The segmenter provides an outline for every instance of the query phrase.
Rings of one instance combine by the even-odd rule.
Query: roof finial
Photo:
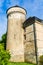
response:
[[[15,7],[20,7],[17,5],[15,5]]]

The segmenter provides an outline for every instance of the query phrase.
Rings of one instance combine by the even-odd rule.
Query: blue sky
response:
[[[13,6],[18,5],[25,8],[27,11],[27,18],[31,16],[36,16],[41,19],[43,19],[43,0],[0,0],[0,40],[3,33],[4,34],[7,30],[7,16],[6,11],[9,7]]]

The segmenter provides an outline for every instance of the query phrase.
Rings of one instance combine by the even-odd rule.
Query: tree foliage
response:
[[[2,40],[1,38],[0,43],[4,45],[4,49],[6,49],[6,45],[7,33],[6,33],[2,35]]]
[[[10,55],[9,51],[4,50],[4,48],[3,44],[0,44],[0,65],[6,65],[10,62],[8,60],[10,59]]]
[[[39,58],[39,65],[43,65],[43,56],[42,54]]]
[[[8,65],[10,57],[10,55],[9,51],[5,50],[6,49],[6,45],[7,33],[6,33],[2,35],[2,39],[0,41],[0,65]]]

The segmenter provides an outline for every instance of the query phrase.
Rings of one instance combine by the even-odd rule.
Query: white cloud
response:
[[[4,6],[3,5],[4,0],[0,0],[0,7]]]
[[[27,14],[28,18],[30,16],[36,16],[40,18],[43,16],[42,11],[43,13],[43,0],[33,0],[33,3],[32,0],[25,0],[23,3],[22,7],[23,7],[27,10]],[[40,15],[41,15],[41,16],[40,17]]]
[[[2,8],[4,1],[5,0],[0,0],[0,14],[3,13],[3,8]]]
[[[19,4],[19,0],[8,0],[6,1],[6,5],[9,9],[9,7],[14,6],[18,4]]]

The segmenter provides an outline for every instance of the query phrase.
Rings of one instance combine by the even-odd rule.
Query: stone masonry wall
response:
[[[6,49],[10,51],[11,55],[11,57],[10,61],[17,62],[24,62],[24,44],[23,46],[24,39],[24,35],[23,37],[24,31],[22,27],[22,24],[25,20],[25,14],[24,13],[14,12],[10,14],[9,13],[8,20],[8,26],[7,39],[7,48]],[[11,12],[11,11],[10,10],[10,12]]]
[[[35,48],[34,39],[34,35],[33,24],[25,28],[25,32],[26,38],[24,43],[25,55],[25,61],[28,62],[36,63],[36,59],[35,52]]]
[[[37,48],[38,57],[41,55],[43,55],[43,25],[40,23],[36,23],[38,22],[37,20],[35,24],[36,30],[36,36]]]

